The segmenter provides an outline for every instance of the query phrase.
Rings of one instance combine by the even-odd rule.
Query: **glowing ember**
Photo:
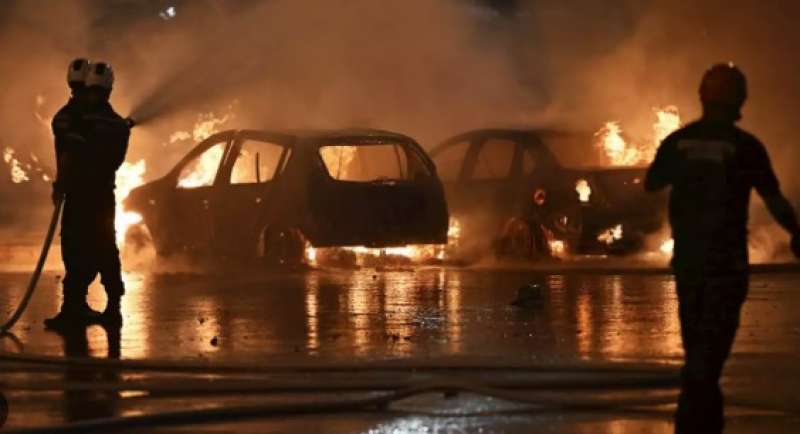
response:
[[[612,244],[616,241],[622,239],[623,235],[623,228],[621,224],[615,226],[604,231],[598,235],[597,240],[604,243],[608,245]]]
[[[20,183],[30,181],[28,174],[23,165],[15,156],[15,150],[9,147],[6,147],[3,152],[3,159],[5,163],[9,165],[10,169],[11,179],[13,183]]]
[[[661,245],[659,249],[662,253],[667,254],[672,254],[674,249],[674,239],[669,239],[664,241]]]
[[[584,179],[579,179],[576,183],[575,189],[578,194],[580,202],[584,203],[588,203],[592,192],[590,187],[588,181]]]
[[[116,201],[115,226],[118,242],[124,242],[125,236],[130,227],[141,222],[143,217],[139,214],[134,212],[126,211],[123,206],[123,202],[128,196],[133,189],[143,184],[143,176],[146,170],[145,160],[141,160],[133,164],[124,162],[118,170],[116,176]]]
[[[638,144],[628,140],[623,135],[623,131],[618,122],[607,122],[595,135],[598,139],[597,146],[602,150],[604,155],[610,164],[620,166],[631,166],[649,163],[654,157],[657,149],[663,139],[680,127],[680,116],[676,106],[668,106],[654,109],[656,121],[653,125],[653,136],[651,142],[646,144]]]

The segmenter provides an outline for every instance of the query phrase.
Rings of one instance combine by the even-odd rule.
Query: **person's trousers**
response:
[[[87,197],[67,197],[64,206],[61,235],[62,239],[62,256],[66,272],[63,283],[65,304],[84,302],[90,285],[99,274],[109,299],[121,297],[124,293],[119,252],[116,243],[114,193],[97,196]]]
[[[675,434],[721,434],[724,427],[723,397],[719,382],[725,362],[730,353],[739,324],[741,308],[747,295],[749,278],[746,272],[721,273],[712,275],[695,272],[676,272],[676,277],[682,338],[685,357],[685,362],[682,371],[682,384],[675,421]]]

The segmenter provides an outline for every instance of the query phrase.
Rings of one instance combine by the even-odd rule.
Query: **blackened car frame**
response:
[[[552,152],[585,149],[593,136],[564,132],[527,129],[486,129],[467,132],[445,141],[430,152],[445,188],[450,212],[461,225],[461,256],[474,257],[487,249],[494,249],[497,254],[518,257],[543,257],[565,253],[626,253],[640,250],[646,236],[662,228],[665,218],[665,197],[645,194],[642,185],[646,170],[641,167],[583,169],[563,167]]]
[[[164,177],[133,190],[125,203],[126,209],[141,213],[158,255],[185,253],[192,256],[221,257],[245,260],[259,257],[271,263],[301,262],[306,241],[315,247],[354,246],[383,247],[412,244],[439,244],[447,241],[448,213],[443,190],[432,161],[417,143],[407,136],[379,130],[281,131],[232,130],[215,134],[197,145]]]

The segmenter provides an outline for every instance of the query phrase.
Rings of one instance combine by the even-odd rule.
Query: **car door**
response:
[[[483,225],[490,225],[484,229],[498,231],[500,224],[504,223],[507,219],[517,214],[519,208],[518,199],[523,182],[521,178],[522,155],[519,143],[513,137],[499,136],[488,136],[477,140],[471,148],[466,158],[461,187],[467,194],[464,200],[468,200],[474,218],[480,220]]]
[[[470,195],[464,184],[466,170],[467,156],[475,145],[472,137],[460,137],[445,143],[432,152],[432,158],[435,163],[438,176],[441,181],[445,191],[449,211],[454,215],[467,214],[471,212],[471,200]]]
[[[447,221],[447,210],[442,195],[442,187],[430,165],[425,163],[417,148],[408,143],[396,143],[389,146],[363,148],[372,154],[369,160],[373,187],[371,201],[374,223],[382,232],[375,242],[392,245],[422,243],[446,243]]]
[[[214,210],[216,225],[214,244],[217,253],[231,257],[248,257],[257,254],[260,237],[267,224],[267,214],[270,207],[277,206],[273,203],[275,186],[291,155],[291,140],[287,135],[253,132],[240,132],[235,140],[229,157],[221,169],[219,185],[220,194],[217,198]]]
[[[174,226],[176,240],[180,248],[193,254],[208,254],[213,247],[214,232],[216,223],[214,210],[219,194],[218,187],[219,173],[232,145],[233,132],[214,135],[199,145],[174,169],[170,179],[174,186],[171,202],[175,211],[174,219],[179,223]]]
[[[315,176],[311,207],[319,230],[314,235],[319,245],[350,245],[385,246],[419,242],[424,238],[425,214],[429,208],[424,190],[425,176],[435,176],[428,167],[427,175],[417,156],[412,156],[402,142],[369,141],[363,139],[321,145],[319,149],[319,158],[323,168],[321,176]]]

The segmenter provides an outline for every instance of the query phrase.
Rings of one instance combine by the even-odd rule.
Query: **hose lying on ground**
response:
[[[330,373],[343,373],[370,371],[445,371],[450,373],[458,371],[491,371],[504,370],[566,373],[571,372],[584,373],[588,372],[597,373],[653,374],[657,373],[677,375],[679,367],[660,363],[589,362],[569,363],[558,361],[558,363],[506,362],[502,364],[488,363],[484,360],[465,360],[461,358],[445,358],[424,360],[386,360],[357,363],[321,363],[317,361],[294,361],[284,364],[275,363],[263,364],[243,364],[162,360],[153,360],[76,358],[44,355],[19,354],[0,351],[0,363],[15,364],[26,364],[32,367],[75,368],[139,371],[216,374],[307,373],[319,372]]]
[[[400,378],[394,373],[391,378],[381,378],[355,379],[351,377],[343,378],[326,378],[322,381],[310,381],[307,374],[296,378],[230,379],[159,379],[145,380],[139,379],[112,381],[72,382],[50,381],[0,382],[0,387],[6,391],[48,391],[61,390],[71,392],[115,392],[132,391],[145,392],[152,396],[219,395],[315,393],[385,391],[404,389],[420,381],[407,378]],[[597,374],[558,376],[549,374],[533,378],[522,378],[518,376],[482,380],[484,385],[493,389],[562,391],[573,390],[641,390],[674,389],[680,384],[678,375],[653,374],[619,375]],[[458,376],[448,373],[449,381],[456,381],[475,376]]]
[[[372,411],[385,411],[392,403],[420,395],[435,393],[470,393],[517,403],[571,410],[593,411],[643,407],[668,404],[674,401],[674,397],[658,397],[643,399],[559,399],[535,397],[531,398],[522,394],[509,392],[501,389],[457,383],[431,383],[406,388],[377,396],[362,398],[323,400],[299,403],[268,404],[247,406],[234,406],[206,409],[172,411],[146,415],[115,417],[90,420],[37,428],[11,430],[7,433],[35,433],[110,432],[114,430],[147,427],[227,422],[283,416],[293,416],[311,414],[350,413]],[[463,413],[455,415],[463,417]]]
[[[53,212],[45,240],[35,269],[31,277],[26,291],[20,303],[9,319],[4,323],[0,325],[0,337],[14,326],[26,309],[36,287],[44,267],[58,224],[63,204],[63,200],[57,200]]]

